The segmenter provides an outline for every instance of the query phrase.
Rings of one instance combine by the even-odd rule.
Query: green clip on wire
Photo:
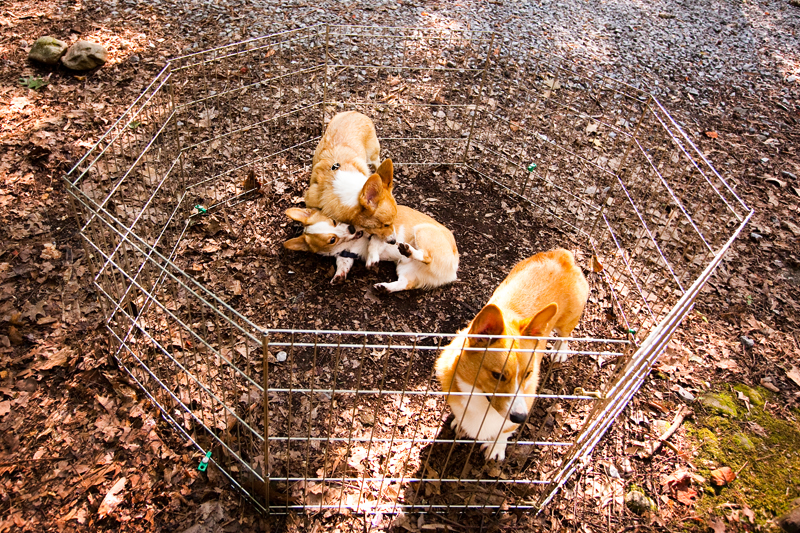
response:
[[[537,167],[537,164],[535,163],[531,163],[527,166],[527,170],[530,172],[534,171]]]
[[[208,209],[201,205],[197,205],[193,207],[195,208],[194,209],[198,211],[198,214],[206,214]]]
[[[209,461],[211,457],[212,453],[211,451],[208,451],[205,456],[201,461],[197,469],[202,472],[205,472],[207,469]]]

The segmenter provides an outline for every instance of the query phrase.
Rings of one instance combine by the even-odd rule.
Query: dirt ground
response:
[[[481,516],[455,523],[428,517],[335,517],[296,515],[267,519],[255,512],[218,472],[198,473],[196,452],[186,445],[115,365],[62,177],[162,68],[165,58],[192,48],[176,34],[180,15],[158,1],[147,5],[66,1],[47,4],[18,0],[0,7],[0,355],[0,531],[278,531],[380,529],[579,530],[583,512],[592,531],[632,529],[747,531],[767,528],[766,521],[788,508],[791,499],[800,495],[800,477],[788,477],[784,499],[766,504],[745,487],[718,500],[678,471],[708,471],[719,465],[704,455],[702,429],[717,423],[699,406],[692,428],[682,427],[657,460],[637,460],[637,444],[652,439],[646,420],[673,419],[683,392],[727,391],[744,411],[733,386],[746,385],[770,397],[759,413],[797,433],[800,401],[800,339],[797,320],[800,291],[800,183],[799,136],[800,83],[761,80],[757,71],[744,75],[758,81],[758,92],[729,91],[723,80],[703,83],[710,102],[700,109],[692,99],[666,98],[703,153],[723,172],[756,214],[713,278],[639,395],[597,450],[593,468],[565,491],[565,499],[549,517]],[[332,261],[281,249],[278,241],[293,236],[298,228],[282,220],[282,213],[302,191],[298,182],[277,205],[249,204],[237,215],[264,220],[282,229],[262,265],[243,259],[233,278],[251,281],[290,310],[288,324],[267,307],[249,306],[257,323],[298,327],[311,314],[328,327],[423,331],[456,331],[481,307],[510,266],[535,250],[552,247],[559,238],[516,212],[502,218],[508,233],[475,225],[475,214],[504,212],[511,201],[485,183],[469,191],[430,189],[413,198],[408,190],[399,189],[400,202],[417,203],[457,233],[462,256],[459,282],[430,293],[447,304],[433,310],[413,292],[392,296],[392,306],[368,313],[362,302],[376,297],[367,287],[393,277],[392,265],[383,265],[377,274],[357,265],[331,307]],[[28,63],[26,51],[38,36],[101,41],[109,50],[109,62],[96,72],[78,74]],[[230,41],[247,30],[247,18],[231,6],[197,23],[204,33],[198,49]],[[637,484],[657,500],[659,512],[644,518],[629,512],[619,503],[624,488]],[[601,503],[615,502],[613,517],[570,508],[569,497],[590,486]],[[752,463],[775,461],[766,449],[734,466],[753,488],[760,475]],[[213,262],[195,243],[207,237],[199,224],[188,238],[182,261]],[[293,14],[273,15],[276,26],[315,11],[315,5],[297,4]],[[581,326],[587,334],[603,334],[602,316],[593,316]],[[775,448],[788,458],[784,470],[799,473],[796,452]],[[206,269],[204,281],[225,291],[225,278]],[[533,232],[542,240],[521,245],[508,236]],[[281,279],[269,279],[267,260],[281,262]],[[219,32],[220,16],[232,19],[236,32]],[[431,200],[446,194],[456,198],[456,208]],[[491,268],[480,261],[487,247],[494,254]],[[501,9],[502,2],[480,3],[480,9]],[[416,171],[402,170],[399,179],[412,180]],[[622,473],[625,482],[609,474],[609,464]],[[730,421],[719,420],[719,427],[733,431]],[[756,508],[758,526],[746,517]],[[396,12],[392,7],[380,10],[382,18]],[[34,90],[31,79],[47,83]],[[772,431],[760,417],[757,426]],[[435,13],[437,3],[422,6]],[[433,169],[446,175],[453,169]]]

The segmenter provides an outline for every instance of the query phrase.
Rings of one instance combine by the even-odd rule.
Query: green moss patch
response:
[[[695,419],[686,423],[687,432],[692,444],[698,451],[696,462],[700,474],[709,479],[711,471],[718,467],[727,466],[739,473],[738,478],[728,486],[716,491],[707,486],[706,494],[696,503],[699,516],[722,515],[730,512],[727,504],[746,506],[754,511],[757,523],[761,525],[789,510],[792,500],[800,495],[800,422],[781,420],[763,409],[764,401],[768,401],[770,393],[741,385],[734,387],[750,399],[750,412],[728,392],[717,392],[703,397],[712,397],[725,407],[721,409],[703,402],[704,408],[696,408]],[[730,407],[738,414],[731,416]]]

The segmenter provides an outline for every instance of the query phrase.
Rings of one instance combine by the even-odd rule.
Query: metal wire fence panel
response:
[[[751,212],[653,96],[561,57],[546,54],[501,35],[465,30],[321,25],[284,32],[174,59],[66,177],[120,365],[160,409],[167,420],[260,508],[274,512],[456,512],[543,508],[577,471],[634,394]],[[189,236],[215,235],[222,227],[267,258],[264,235],[283,226],[243,224],[232,207],[258,199],[266,206],[307,181],[312,153],[329,119],[348,108],[374,118],[384,157],[392,157],[399,169],[435,167],[424,179],[434,180],[439,166],[459,169],[446,185],[452,194],[490,182],[503,194],[503,208],[558,233],[592,272],[592,291],[577,338],[570,341],[567,362],[544,359],[542,379],[527,421],[510,438],[504,462],[486,462],[482,446],[494,443],[461,437],[452,430],[446,396],[434,376],[434,361],[453,334],[427,331],[349,331],[330,328],[308,316],[315,329],[288,329],[290,309],[270,312],[271,323],[260,323],[232,294],[260,296],[240,278],[211,287],[208,271],[227,263],[239,253],[209,238],[200,246],[213,260],[204,266],[186,257]],[[595,498],[577,485],[566,488],[573,499]],[[491,239],[479,220],[465,230]],[[413,194],[418,184],[399,182],[397,188]],[[470,401],[486,403],[487,394],[472,393]],[[440,200],[414,194],[427,206]]]

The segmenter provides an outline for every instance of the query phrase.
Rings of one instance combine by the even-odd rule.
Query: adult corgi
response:
[[[453,428],[460,434],[481,441],[487,459],[504,460],[508,437],[526,420],[533,403],[532,395],[537,392],[542,358],[547,340],[518,338],[548,336],[554,331],[558,337],[569,337],[579,321],[588,298],[589,286],[570,251],[557,249],[535,255],[518,263],[494,292],[488,303],[439,355],[436,365],[436,374],[454,415]],[[562,353],[568,349],[565,339],[557,343],[557,350]]]
[[[349,111],[335,115],[328,125],[314,153],[310,183],[305,195],[306,206],[320,209],[323,214],[335,220],[360,227],[384,240],[393,233],[392,225],[397,212],[397,204],[392,194],[393,180],[393,165],[390,158],[380,163],[379,156],[380,147],[374,124],[370,118],[358,112]],[[377,264],[367,264],[371,268]],[[370,167],[374,167],[374,174]]]

